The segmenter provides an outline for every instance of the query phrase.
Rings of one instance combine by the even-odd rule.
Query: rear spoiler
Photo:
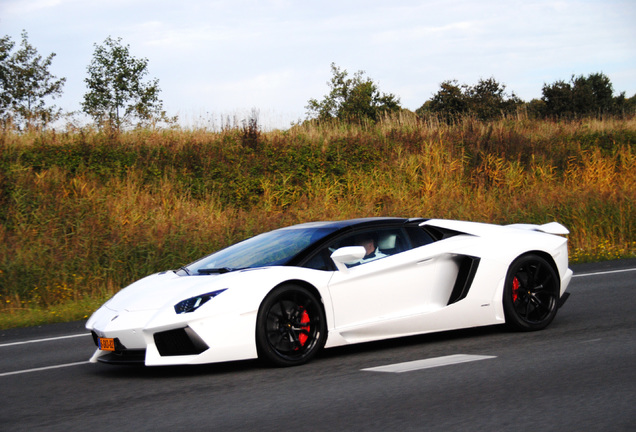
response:
[[[541,225],[529,224],[517,224],[507,225],[508,227],[520,229],[524,229],[528,230],[541,232],[549,234],[558,235],[565,235],[569,234],[569,230],[561,224],[557,222],[552,222]]]

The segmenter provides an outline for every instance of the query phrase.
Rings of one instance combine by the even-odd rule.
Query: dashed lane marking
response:
[[[0,373],[0,377],[35,372],[62,368],[80,365],[91,363],[88,361],[83,361],[81,362],[69,363],[65,364],[55,365],[36,368],[22,370],[14,371],[10,372]]]
[[[607,271],[595,272],[589,273],[575,274],[574,273],[573,278],[599,275],[618,273],[636,271],[636,268],[632,268],[630,269],[626,269]]]
[[[376,367],[362,369],[362,371],[379,372],[400,373],[450,365],[496,358],[496,356],[478,355],[472,355],[459,354],[447,356],[399,363]]]
[[[4,347],[20,345],[34,343],[54,341],[59,340],[79,337],[86,336],[90,336],[90,333],[84,333],[80,334],[70,335],[48,338],[31,340],[1,344],[0,343],[0,347]]]

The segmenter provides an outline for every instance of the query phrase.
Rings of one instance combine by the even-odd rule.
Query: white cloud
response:
[[[64,4],[65,3],[72,3],[78,0],[6,0],[3,5],[0,5],[0,10],[10,15],[17,15],[37,12],[42,10],[54,8]]]
[[[457,78],[461,83],[473,84],[480,78],[494,77],[524,99],[539,97],[543,83],[601,71],[609,76],[618,92],[636,93],[636,25],[636,3],[631,0],[501,0],[478,2],[467,0],[436,0],[410,1],[362,0],[307,2],[292,0],[182,0],[178,2],[166,0],[1,0],[0,5],[0,33],[18,39],[22,29],[28,30],[30,42],[44,55],[56,51],[53,68],[57,75],[67,77],[64,97],[57,103],[67,109],[78,109],[84,87],[83,80],[96,43],[101,44],[107,36],[122,37],[134,56],[149,58],[149,76],[159,78],[165,109],[183,112],[189,109],[223,111],[257,108],[288,113],[293,121],[304,115],[304,107],[310,98],[321,98],[327,91],[331,61],[351,73],[362,69],[386,92],[399,96],[404,107],[415,109],[431,97],[443,80]]]

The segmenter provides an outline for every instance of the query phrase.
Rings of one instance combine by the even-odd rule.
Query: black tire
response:
[[[556,315],[560,289],[560,281],[554,268],[542,257],[533,254],[529,254],[520,257],[511,264],[506,278],[503,296],[503,306],[507,325],[515,330],[528,331],[540,330],[549,325]]]
[[[315,356],[319,350],[323,348],[326,340],[326,324],[325,315],[320,302],[311,292],[304,288],[294,284],[286,284],[276,288],[265,298],[258,312],[256,332],[256,341],[259,358],[271,364],[278,366],[295,366],[305,363]]]

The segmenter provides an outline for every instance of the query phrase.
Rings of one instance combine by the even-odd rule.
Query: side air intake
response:
[[[448,305],[455,303],[465,298],[469,291],[475,276],[481,258],[470,256],[460,256],[460,267],[454,287],[448,302]]]

